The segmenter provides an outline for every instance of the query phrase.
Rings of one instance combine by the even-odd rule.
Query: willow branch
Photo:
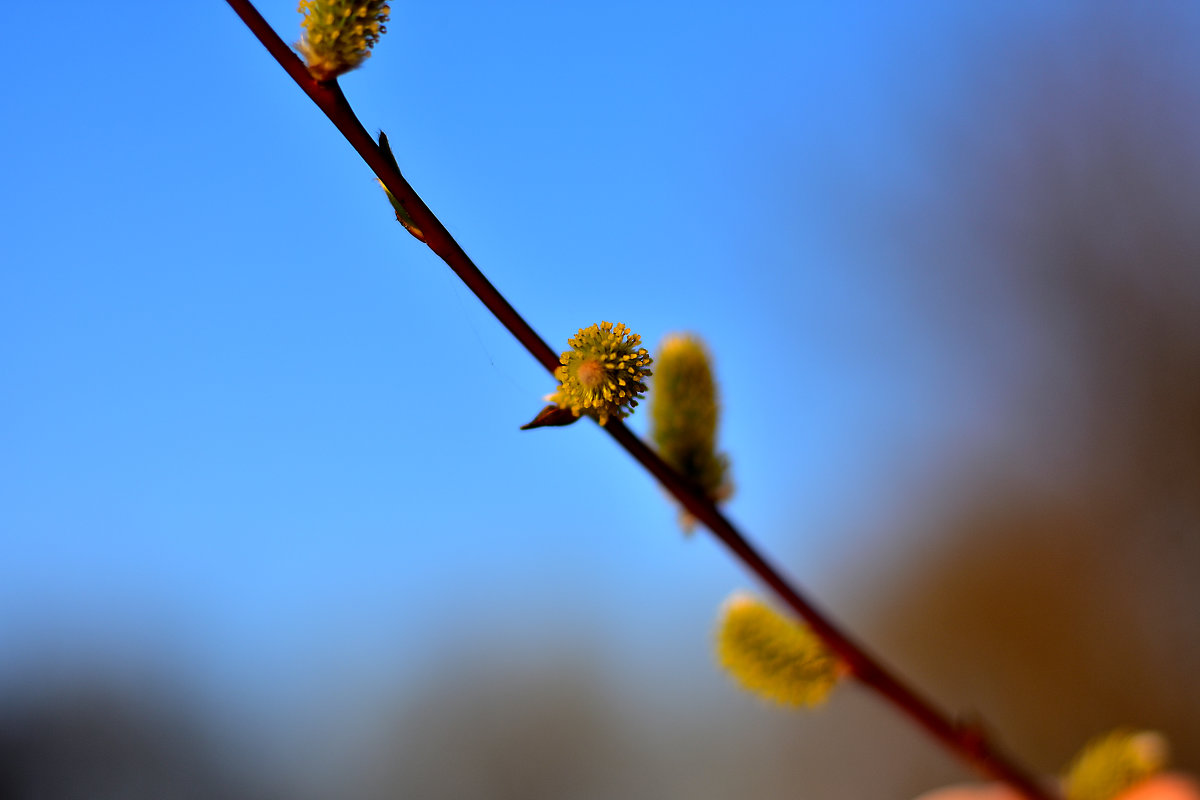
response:
[[[693,516],[704,524],[729,550],[777,594],[848,667],[857,680],[872,689],[982,775],[1006,783],[1030,800],[1054,800],[1051,795],[993,744],[979,727],[959,724],[888,671],[876,658],[832,623],[827,615],[808,599],[739,532],[700,488],[678,474],[619,420],[611,419],[603,428]],[[558,354],[533,329],[488,280],[379,147],[356,116],[336,81],[317,82],[299,59],[268,24],[249,0],[226,0],[231,7],[287,73],[331,121],[413,219],[428,245],[551,375],[559,364]]]

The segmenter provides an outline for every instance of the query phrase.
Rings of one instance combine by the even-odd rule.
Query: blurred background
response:
[[[874,698],[848,685],[816,713],[788,714],[740,693],[716,669],[709,649],[715,611],[728,592],[755,585],[704,532],[685,539],[659,489],[595,426],[519,432],[554,384],[434,257],[402,231],[367,169],[222,2],[102,9],[68,1],[54,27],[29,3],[11,9],[0,207],[0,796],[18,798],[903,798],[970,775]],[[1039,771],[1057,772],[1087,738],[1121,724],[1164,731],[1182,769],[1200,762],[1200,236],[1200,8],[1185,2],[763,3],[735,10],[721,3],[398,2],[376,55],[341,82],[368,129],[387,131],[404,172],[497,286],[555,347],[593,321],[625,321],[652,346],[670,331],[698,331],[713,349],[724,407],[720,438],[738,487],[728,513],[822,604],[920,688],[963,716],[981,716],[1015,755]],[[300,35],[293,2],[259,5],[288,42]]]

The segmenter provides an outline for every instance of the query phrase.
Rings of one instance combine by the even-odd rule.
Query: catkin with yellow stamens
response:
[[[620,323],[603,322],[578,331],[568,342],[570,349],[562,353],[555,374],[560,383],[556,391],[545,398],[577,416],[585,412],[594,416],[604,426],[610,417],[622,418],[627,416],[647,390],[645,379],[653,373],[648,368],[652,361],[647,350],[639,346],[642,338]]]
[[[761,601],[743,593],[736,593],[724,603],[716,638],[716,649],[719,662],[742,687],[767,699],[787,706],[814,706],[823,702],[846,671],[840,660],[825,647],[806,625],[786,618]]]
[[[1156,732],[1119,729],[1090,741],[1069,768],[1064,783],[1066,800],[1112,800],[1133,786],[1161,771],[1165,766],[1168,754],[1168,746],[1164,737]]]
[[[358,67],[370,56],[370,52],[385,30],[390,8],[384,0],[300,0],[298,11],[305,16],[302,21],[303,36],[296,46],[305,58],[310,73],[319,81],[328,81]]]

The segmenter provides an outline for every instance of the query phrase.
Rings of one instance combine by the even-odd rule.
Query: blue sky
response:
[[[400,229],[368,170],[221,1],[133,5],[123,13],[67,2],[52,29],[31,4],[10,10],[10,44],[17,77],[5,83],[0,245],[0,663],[100,653],[165,659],[229,702],[287,705],[326,681],[406,680],[471,642],[495,654],[550,647],[582,630],[660,660],[692,664],[698,680],[718,682],[706,652],[710,620],[724,595],[751,582],[704,535],[685,541],[660,490],[595,426],[521,433],[553,383],[433,256]],[[978,435],[994,397],[966,380],[970,365],[944,350],[887,263],[887,246],[844,221],[848,210],[921,198],[930,189],[921,138],[956,116],[960,68],[974,50],[1011,35],[1052,36],[1074,5],[991,3],[763,3],[739,10],[725,3],[395,3],[388,32],[365,68],[341,80],[366,127],[387,131],[403,171],[494,283],[554,347],[593,321],[625,321],[652,346],[670,331],[698,331],[714,351],[725,409],[721,437],[739,488],[729,514],[807,586],[843,595],[859,553],[878,539],[942,443]],[[291,1],[259,4],[287,41],[299,37],[298,16]]]

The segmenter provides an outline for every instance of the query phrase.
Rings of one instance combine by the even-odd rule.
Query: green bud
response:
[[[569,340],[570,349],[562,353],[555,374],[560,383],[558,389],[544,399],[571,411],[576,417],[585,412],[594,416],[604,426],[610,417],[622,418],[628,415],[646,391],[645,378],[653,374],[648,368],[653,361],[645,348],[639,347],[642,338],[620,323],[603,322],[585,329],[579,329],[577,335]]]

